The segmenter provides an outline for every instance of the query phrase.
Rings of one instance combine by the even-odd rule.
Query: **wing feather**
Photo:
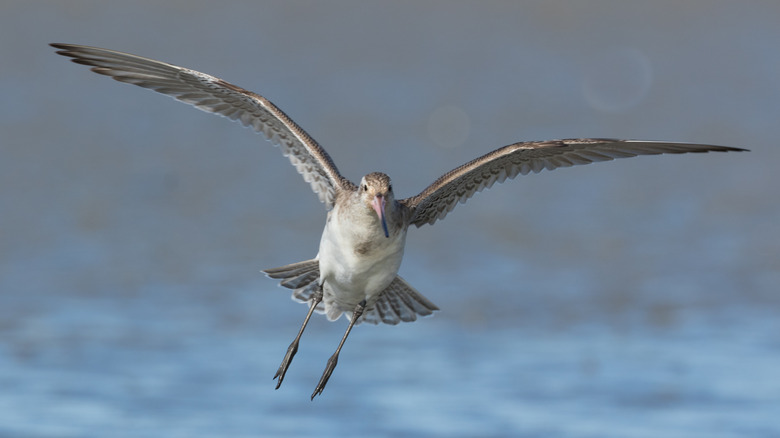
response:
[[[281,110],[264,97],[207,74],[165,63],[125,53],[94,47],[57,43],[51,45],[58,49],[58,54],[72,58],[73,62],[89,66],[93,72],[111,77],[115,80],[143,87],[174,98],[202,110],[226,117],[263,134],[267,139],[278,145],[304,179],[330,209],[335,201],[335,194],[338,189],[351,187],[352,183],[342,177],[332,160],[325,150]]]
[[[490,187],[495,183],[514,178],[519,174],[539,173],[543,170],[553,170],[560,167],[567,167],[642,155],[697,153],[716,151],[745,151],[740,148],[721,146],[697,144],[611,139],[568,139],[537,142],[524,142],[512,144],[498,149],[469,162],[445,174],[416,196],[400,201],[412,210],[411,223],[419,227],[425,224],[431,224],[445,217],[459,202],[464,203],[476,193]]]

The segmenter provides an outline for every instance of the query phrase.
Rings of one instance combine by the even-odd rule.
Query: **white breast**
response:
[[[342,311],[352,311],[357,304],[365,298],[370,306],[396,276],[401,263],[405,243],[406,229],[393,230],[389,238],[384,235],[377,219],[367,214],[363,220],[355,220],[355,216],[349,216],[347,220],[344,215],[339,214],[338,205],[329,213],[328,220],[321,239],[318,257],[320,265],[320,282],[324,281],[325,301],[328,306],[328,295],[332,295],[333,303]]]

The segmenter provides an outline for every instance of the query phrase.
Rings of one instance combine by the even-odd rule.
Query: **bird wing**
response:
[[[694,152],[727,151],[744,151],[745,149],[731,147],[697,144],[630,140],[604,139],[567,139],[536,142],[520,142],[497,149],[465,164],[443,175],[419,194],[401,201],[412,210],[411,223],[419,227],[425,224],[431,224],[445,217],[459,202],[463,203],[477,192],[490,187],[495,183],[511,179],[520,174],[525,175],[531,172],[537,173],[545,169],[552,170],[557,168],[642,155],[654,155],[668,153],[677,154]]]
[[[262,134],[269,140],[278,145],[319,197],[329,208],[334,205],[336,189],[352,186],[350,182],[341,175],[330,157],[324,149],[280,109],[264,97],[207,74],[130,54],[94,47],[56,43],[50,45],[58,49],[57,54],[73,58],[73,62],[89,66],[96,73],[109,76],[116,80],[147,88],[192,105],[201,110],[236,120]]]

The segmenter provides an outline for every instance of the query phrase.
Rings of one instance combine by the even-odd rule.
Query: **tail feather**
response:
[[[405,322],[411,322],[416,320],[418,316],[427,316],[440,309],[412,287],[401,276],[396,276],[389,286],[381,293],[373,307],[366,310],[362,318],[363,321],[374,324],[381,322],[386,324],[395,325],[402,321]]]
[[[365,310],[359,322],[366,322],[374,324],[382,323],[395,325],[402,321],[407,322],[415,321],[418,316],[427,316],[440,309],[417,291],[398,275],[387,288],[381,292],[375,303]],[[280,285],[293,290],[292,296],[294,300],[305,303],[310,301],[312,295],[318,287],[319,271],[319,263],[317,259],[312,259],[275,268],[267,269],[263,271],[268,277],[281,280]],[[350,316],[352,312],[339,309],[332,298],[327,296],[319,303],[315,309],[318,313],[327,313],[329,320],[336,320],[343,312]]]
[[[293,291],[292,297],[296,302],[306,303],[310,301],[313,293],[315,292],[318,287],[317,281],[313,281],[307,285],[303,287],[298,288]],[[320,301],[315,309],[318,313],[325,313],[325,306],[324,301]]]
[[[283,280],[280,284],[285,287],[291,289],[296,289],[301,288],[310,284],[317,281],[319,277],[319,270],[314,270],[299,275],[295,277],[288,278]]]
[[[308,260],[294,263],[280,267],[262,270],[266,275],[271,278],[277,279],[281,278],[285,279],[291,277],[300,275],[314,270],[318,271],[319,267],[319,263],[317,259]]]
[[[309,301],[312,295],[318,286],[317,280],[319,279],[319,263],[317,259],[312,259],[291,264],[276,268],[267,269],[262,271],[269,277],[276,279],[282,279],[280,285],[293,290],[292,297],[295,301],[305,303]],[[324,302],[320,302],[315,309],[315,310],[322,314],[325,310]]]

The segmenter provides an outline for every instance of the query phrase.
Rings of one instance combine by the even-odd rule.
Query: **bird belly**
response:
[[[318,257],[320,265],[320,282],[324,285],[326,312],[331,315],[330,306],[336,306],[339,311],[351,312],[359,302],[365,299],[370,307],[376,300],[381,292],[393,281],[400,267],[404,249],[406,230],[400,230],[388,238],[372,229],[363,229],[352,222],[347,226],[340,226],[337,219],[332,216],[326,226],[321,239]]]

